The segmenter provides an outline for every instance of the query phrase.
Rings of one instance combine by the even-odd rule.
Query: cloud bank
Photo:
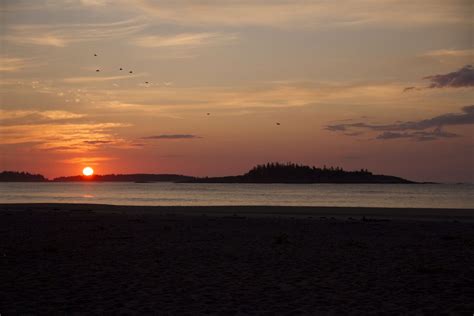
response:
[[[335,124],[326,126],[325,129],[334,132],[342,132],[348,136],[354,136],[361,135],[356,131],[361,130],[381,132],[375,139],[384,140],[406,138],[414,139],[420,141],[434,140],[444,138],[452,138],[460,135],[447,132],[442,129],[446,126],[463,125],[470,125],[474,124],[474,105],[462,107],[462,113],[449,113],[441,115],[428,119],[416,121],[409,121],[392,124],[370,124],[362,122],[355,123]]]
[[[428,80],[432,83],[429,86],[429,88],[442,88],[451,87],[455,88],[464,87],[469,87],[474,86],[474,69],[472,65],[467,65],[456,71],[445,74],[438,74],[422,78]]]

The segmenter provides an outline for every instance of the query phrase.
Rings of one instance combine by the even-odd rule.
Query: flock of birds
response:
[[[276,125],[279,126],[282,124],[280,122],[276,122]],[[123,71],[124,70],[121,66],[119,69],[119,71]],[[94,53],[94,57],[98,57],[98,54]],[[145,81],[145,84],[148,85],[149,83],[149,81]],[[133,74],[133,71],[131,70],[128,72],[131,74]],[[100,72],[100,69],[96,69],[96,72]],[[210,113],[208,111],[207,116],[208,116],[212,113]]]
[[[119,69],[119,71],[123,71],[124,70],[121,66]],[[133,74],[133,71],[131,70],[128,72],[131,74]],[[100,69],[96,69],[96,72],[100,72]],[[96,57],[99,55],[95,54],[94,53],[94,57]],[[147,82],[146,80],[145,84],[149,84],[148,80]]]
[[[121,67],[118,69],[121,71],[125,70]],[[133,71],[131,70],[128,72],[131,74],[133,74]],[[100,69],[96,69],[96,72],[100,72]],[[94,57],[96,57],[99,55],[95,54],[94,53]],[[148,84],[149,82],[147,81],[144,83]]]

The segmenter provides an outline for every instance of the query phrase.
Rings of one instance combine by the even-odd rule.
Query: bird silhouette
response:
[[[122,68],[118,69],[121,71],[124,69]]]

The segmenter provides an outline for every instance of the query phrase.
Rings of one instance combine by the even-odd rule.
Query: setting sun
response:
[[[83,172],[83,175],[88,176],[89,176],[93,175],[94,171],[91,167],[85,167],[82,172]]]

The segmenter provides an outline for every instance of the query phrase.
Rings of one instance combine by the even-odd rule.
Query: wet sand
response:
[[[474,283],[474,210],[266,207],[140,207],[58,204],[0,205],[0,314],[5,315],[20,314],[103,313],[191,315],[202,314],[240,315],[257,314],[373,314],[377,313],[472,314],[474,310],[472,287]]]

